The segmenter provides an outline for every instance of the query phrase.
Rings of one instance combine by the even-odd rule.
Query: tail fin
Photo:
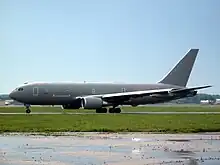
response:
[[[198,53],[199,49],[190,49],[188,52],[179,62],[167,75],[164,79],[159,82],[160,83],[174,85],[185,87],[186,87],[187,83],[193,67],[195,61]]]

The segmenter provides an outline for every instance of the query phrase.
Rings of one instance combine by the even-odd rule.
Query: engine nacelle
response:
[[[81,106],[85,109],[95,109],[102,108],[103,104],[104,104],[102,99],[101,98],[91,97],[84,97],[86,98],[82,98],[81,102]]]
[[[64,109],[79,109],[81,106],[81,100],[80,99],[76,99],[78,100],[74,100],[72,103],[68,104],[65,104],[61,106],[63,110]]]
[[[61,105],[62,109],[78,109],[82,106],[79,105],[67,104],[66,104],[65,105]]]

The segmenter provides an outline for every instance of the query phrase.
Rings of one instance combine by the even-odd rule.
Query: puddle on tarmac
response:
[[[220,134],[211,135],[207,134],[192,134],[178,135],[144,134],[140,133],[122,134],[110,134],[86,133],[82,136],[39,136],[9,135],[5,136],[5,135],[0,136],[0,164],[3,165],[61,165],[72,165],[93,164],[97,165],[106,164],[120,164],[133,165],[148,164],[191,165],[220,165]]]

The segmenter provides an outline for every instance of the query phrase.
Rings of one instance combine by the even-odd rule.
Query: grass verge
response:
[[[172,133],[185,133],[208,132],[220,132],[220,115],[134,115],[112,114],[106,115],[102,114],[86,115],[67,115],[63,114],[61,115],[4,115],[0,116],[0,133],[7,132],[149,132]]]
[[[143,112],[147,111],[154,112],[169,112],[191,112],[189,111],[198,112],[210,112],[208,111],[215,112],[220,112],[220,106],[192,106],[188,105],[174,106],[165,106],[159,105],[161,106],[154,106],[136,107],[122,107],[122,110],[126,112]],[[12,107],[8,106],[10,107],[0,107],[0,113],[23,113],[25,112],[24,107]],[[60,112],[63,110],[59,107],[32,107],[32,112]],[[80,109],[78,110],[65,110],[65,112],[86,112],[84,113],[91,112],[95,112],[95,110],[86,110]]]

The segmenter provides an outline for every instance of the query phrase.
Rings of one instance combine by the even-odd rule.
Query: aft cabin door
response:
[[[34,87],[33,90],[33,96],[38,96],[39,92],[39,91],[38,87]]]

